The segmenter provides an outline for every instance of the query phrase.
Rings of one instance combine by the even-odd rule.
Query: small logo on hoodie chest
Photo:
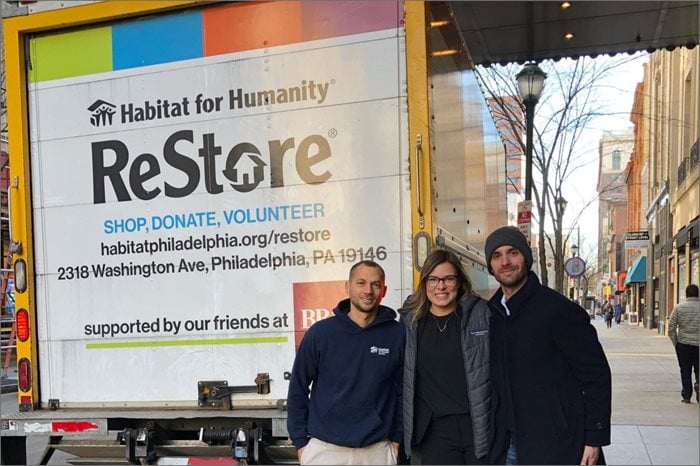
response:
[[[372,346],[369,348],[370,354],[380,356],[385,356],[389,354],[391,349],[387,348],[381,348],[376,346]]]

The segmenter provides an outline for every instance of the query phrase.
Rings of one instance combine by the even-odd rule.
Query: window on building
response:
[[[612,169],[615,170],[620,170],[621,168],[621,152],[618,150],[614,150],[612,153]]]

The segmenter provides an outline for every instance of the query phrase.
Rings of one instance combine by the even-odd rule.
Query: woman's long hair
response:
[[[423,266],[418,286],[414,294],[409,297],[406,303],[406,307],[414,313],[411,323],[414,324],[428,313],[431,304],[427,296],[427,278],[438,265],[447,262],[453,265],[455,269],[459,285],[458,284],[457,300],[458,302],[472,293],[472,283],[464,269],[459,258],[449,250],[439,249],[432,252],[426,259]]]

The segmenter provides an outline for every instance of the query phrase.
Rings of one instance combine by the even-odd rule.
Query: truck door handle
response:
[[[422,149],[422,135],[418,133],[416,138],[415,153],[415,169],[416,191],[416,198],[417,210],[420,217],[423,217],[424,214],[422,204],[421,190],[420,161],[420,156]]]

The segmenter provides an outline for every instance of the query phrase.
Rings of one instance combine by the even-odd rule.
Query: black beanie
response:
[[[494,251],[500,247],[505,245],[509,245],[519,250],[523,255],[525,259],[525,263],[528,270],[531,268],[533,261],[532,251],[525,236],[517,227],[511,226],[504,226],[491,233],[487,238],[485,244],[485,250],[486,262],[489,273],[493,275],[490,263]]]

